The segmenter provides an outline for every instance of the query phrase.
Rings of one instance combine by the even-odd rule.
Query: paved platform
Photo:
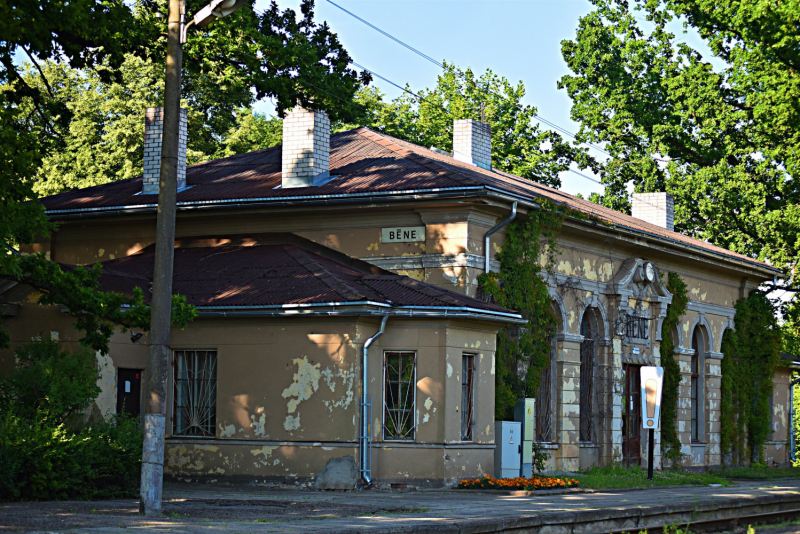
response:
[[[108,501],[104,503],[83,503],[94,507],[88,514],[101,521],[74,522],[85,513],[76,509],[60,526],[49,521],[24,525],[13,520],[22,510],[14,507],[31,506],[31,513],[48,514],[46,506],[35,503],[20,505],[0,505],[0,531],[68,531],[123,534],[132,528],[181,533],[260,533],[265,532],[342,533],[485,533],[504,532],[549,534],[639,531],[661,532],[664,525],[691,524],[713,528],[714,523],[741,517],[743,525],[800,516],[800,479],[765,482],[740,482],[730,487],[677,487],[622,491],[605,491],[525,496],[520,495],[445,491],[388,492],[384,491],[322,492],[205,484],[171,484],[165,487],[166,517],[153,520],[137,517],[135,501]]]

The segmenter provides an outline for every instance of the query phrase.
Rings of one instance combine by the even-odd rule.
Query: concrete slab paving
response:
[[[166,517],[155,520],[135,518],[135,501],[114,501],[126,504],[120,508],[121,518],[117,523],[105,521],[97,526],[65,523],[63,529],[42,523],[33,529],[7,523],[4,519],[13,517],[11,505],[0,505],[0,531],[63,531],[120,534],[137,528],[172,533],[260,533],[265,532],[344,533],[456,532],[460,533],[525,532],[547,534],[635,531],[646,528],[659,533],[664,525],[710,521],[767,514],[776,517],[800,512],[800,479],[764,482],[742,482],[730,487],[684,487],[656,488],[631,491],[600,491],[589,493],[539,494],[528,496],[436,490],[401,492],[375,491],[327,492],[206,484],[169,484],[165,487]],[[215,512],[225,507],[225,520],[207,520],[220,515]]]

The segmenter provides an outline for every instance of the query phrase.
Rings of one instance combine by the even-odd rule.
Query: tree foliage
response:
[[[166,43],[166,0],[130,4],[117,0],[85,0],[41,3],[34,0],[22,0],[4,9],[0,28],[0,262],[0,277],[32,283],[46,294],[45,300],[68,305],[82,327],[93,328],[84,339],[94,348],[107,346],[108,325],[122,318],[118,303],[129,317],[142,318],[149,313],[140,298],[126,299],[118,295],[96,296],[97,274],[61,269],[39,254],[23,258],[14,252],[15,247],[49,235],[54,230],[37,201],[38,194],[130,176],[137,163],[138,143],[132,140],[139,129],[128,122],[142,119],[130,114],[162,98],[157,72],[163,72]],[[219,136],[235,126],[239,111],[256,99],[273,97],[280,115],[296,104],[327,111],[335,119],[347,118],[349,110],[342,106],[368,78],[349,68],[350,58],[328,25],[314,22],[313,0],[303,0],[299,15],[293,9],[280,10],[274,1],[263,13],[256,13],[251,2],[236,13],[200,31],[192,31],[184,50],[183,96],[194,113],[194,148],[205,155],[220,149]],[[29,62],[27,67],[14,64],[14,52],[26,52]],[[186,7],[190,15],[205,4],[204,0],[189,0]],[[177,320],[191,316],[188,306],[179,305]],[[75,287],[86,300],[71,297],[63,288]],[[0,347],[7,345],[8,335],[0,328]],[[249,130],[264,125],[253,120]],[[103,162],[105,150],[113,157]],[[247,135],[240,135],[237,142],[247,141]],[[96,144],[94,153],[86,143]]]
[[[84,348],[74,353],[62,349],[57,342],[49,340],[36,340],[15,350],[16,368],[8,377],[0,377],[0,406],[4,413],[12,412],[26,421],[41,421],[56,426],[66,423],[68,419],[86,409],[101,391],[97,384],[98,374],[98,364],[94,354]]]
[[[763,446],[769,435],[772,418],[769,412],[769,402],[773,388],[772,378],[780,360],[781,334],[772,303],[761,291],[754,291],[747,297],[736,302],[735,331],[728,329],[723,336],[721,348],[724,356],[721,363],[722,376],[721,385],[721,446],[723,457],[735,465],[763,459]]]
[[[679,327],[681,316],[686,312],[688,301],[687,285],[677,273],[671,272],[667,274],[666,286],[672,295],[672,300],[667,309],[666,316],[662,322],[660,351],[661,363],[664,369],[661,409],[661,440],[664,457],[677,461],[682,455],[681,444],[677,426],[677,414],[679,394],[679,387],[682,380],[680,366],[675,357],[675,346],[672,332]]]
[[[582,167],[588,166],[589,158],[583,149],[578,149],[563,141],[559,134],[548,130],[541,130],[535,120],[537,108],[521,103],[526,91],[522,81],[515,85],[489,70],[478,77],[471,69],[462,70],[454,65],[446,63],[433,88],[423,89],[414,95],[406,93],[390,102],[385,102],[379,90],[372,88],[361,89],[355,100],[358,123],[376,130],[427,147],[433,147],[453,152],[453,120],[470,118],[478,120],[484,119],[492,127],[492,167],[529,179],[557,187],[561,184],[557,174],[567,169],[574,160]],[[341,130],[354,126],[352,123],[337,126]]]
[[[550,364],[551,342],[557,325],[546,281],[542,276],[543,272],[552,268],[557,250],[556,238],[566,215],[546,202],[541,209],[531,210],[526,217],[517,219],[509,225],[504,245],[497,257],[502,266],[501,272],[484,273],[478,278],[482,294],[500,305],[517,311],[527,321],[525,325],[513,325],[504,327],[498,334],[496,352],[495,420],[511,420],[517,399],[536,396],[543,372]]]
[[[641,192],[666,191],[675,195],[675,226],[687,234],[793,271],[799,257],[800,201],[800,75],[800,1],[771,2],[764,0],[676,0],[656,1],[594,0],[597,9],[580,20],[575,40],[562,42],[562,54],[573,74],[562,77],[560,84],[573,99],[572,118],[581,124],[579,139],[604,144],[611,157],[597,167],[607,188],[601,203],[622,211],[629,210],[628,185]],[[701,36],[722,64],[720,68],[675,36],[667,26],[682,21]]]

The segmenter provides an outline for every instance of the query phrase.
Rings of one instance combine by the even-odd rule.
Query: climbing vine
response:
[[[677,407],[681,377],[680,367],[675,358],[675,346],[672,331],[677,328],[681,317],[686,312],[688,301],[687,285],[677,273],[671,272],[667,274],[666,286],[672,295],[672,302],[667,306],[666,316],[662,324],[660,349],[661,361],[664,371],[662,394],[661,435],[664,457],[674,461],[679,460],[682,456],[680,439],[677,428]]]
[[[498,333],[496,353],[496,369],[495,420],[513,420],[513,409],[518,398],[535,396],[543,371],[550,364],[551,338],[556,326],[556,319],[552,307],[547,284],[541,275],[543,271],[552,272],[557,250],[556,237],[567,214],[561,209],[546,203],[539,209],[531,210],[527,217],[517,219],[509,225],[504,245],[498,256],[503,271],[482,274],[478,280],[483,298],[519,312],[528,323],[524,325],[508,325]]]
[[[771,415],[769,411],[769,400],[772,394],[772,378],[780,360],[781,334],[773,305],[763,292],[754,291],[747,297],[736,302],[735,331],[728,329],[723,336],[721,348],[724,355],[721,364],[721,445],[724,463],[743,466],[749,461],[758,461],[763,458],[763,446],[770,433]]]

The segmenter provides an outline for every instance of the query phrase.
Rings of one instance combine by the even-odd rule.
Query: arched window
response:
[[[596,318],[594,310],[586,309],[581,324],[580,333],[583,337],[580,350],[580,430],[579,437],[580,441],[589,442],[595,442],[594,417],[595,411],[594,400],[595,372],[597,361],[597,350],[599,338]]]
[[[690,401],[691,421],[690,425],[691,441],[694,442],[701,441],[703,436],[703,415],[702,402],[704,397],[703,392],[703,365],[705,353],[705,342],[700,327],[696,327],[693,333],[692,340],[692,348],[693,352],[690,362]]]
[[[551,349],[549,364],[542,372],[540,384],[536,394],[535,409],[535,422],[536,440],[542,442],[552,442],[555,438],[555,419],[554,415],[555,409],[555,399],[557,388],[556,380],[557,356],[557,332],[562,331],[559,306],[554,301],[553,306],[554,315],[557,319],[556,329],[547,336]]]

